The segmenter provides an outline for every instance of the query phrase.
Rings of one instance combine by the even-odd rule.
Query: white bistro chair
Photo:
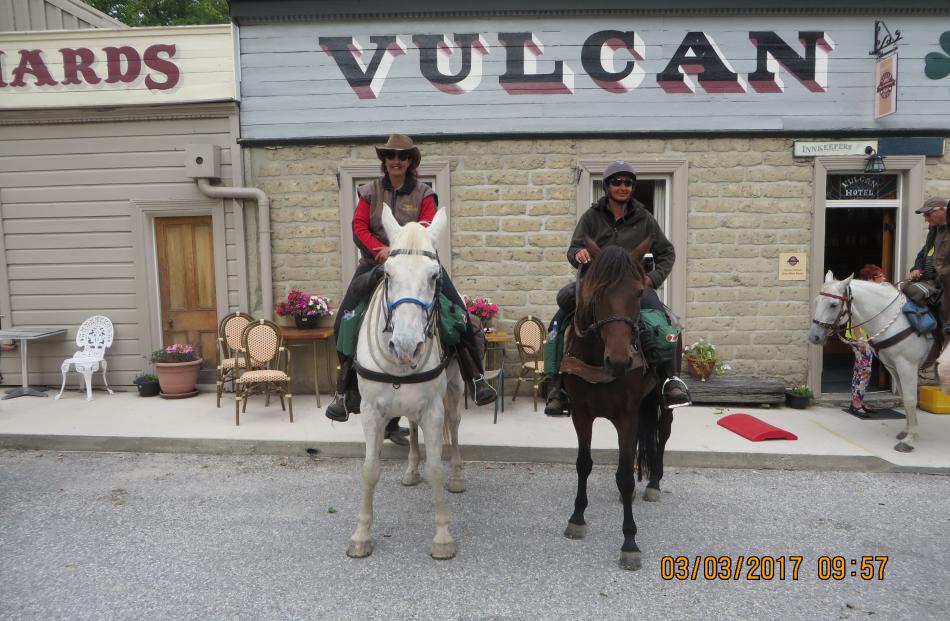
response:
[[[66,382],[66,375],[71,364],[77,373],[81,374],[85,385],[87,402],[92,400],[92,375],[101,368],[103,380],[109,395],[114,394],[113,390],[109,388],[106,378],[107,363],[104,358],[106,350],[112,345],[114,334],[113,324],[107,317],[98,315],[85,320],[79,328],[76,339],[76,344],[83,349],[77,352],[70,358],[63,361],[61,367],[63,382],[60,392],[54,399],[61,399]]]

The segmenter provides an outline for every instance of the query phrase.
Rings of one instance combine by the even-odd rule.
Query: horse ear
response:
[[[854,276],[853,274],[852,274],[842,281],[841,280],[841,284],[845,287],[849,286]]]
[[[600,251],[600,247],[596,243],[596,242],[589,237],[585,236],[584,241],[584,245],[591,257],[592,258],[596,257]]]
[[[829,283],[835,281],[834,276],[832,271],[828,270],[825,277],[825,283]]]
[[[392,213],[392,211],[388,204],[384,203],[382,210],[382,223],[390,245],[394,242],[402,227],[399,224]]]
[[[639,263],[647,252],[651,247],[653,242],[653,238],[647,238],[636,247],[629,253],[635,262]]]
[[[445,232],[448,222],[446,213],[448,211],[443,207],[437,211],[428,228],[431,242],[432,242],[433,246],[437,246],[442,236]]]

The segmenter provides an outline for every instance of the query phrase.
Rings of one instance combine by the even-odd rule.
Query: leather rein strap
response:
[[[841,320],[846,312],[850,321],[852,315],[851,310],[851,293],[850,286],[847,290],[848,296],[843,296],[825,292],[819,292],[819,295],[842,301],[844,303],[832,323],[823,323],[813,319],[812,322],[830,332],[833,331],[837,332],[842,330]],[[911,325],[908,327],[894,335],[883,340],[876,342],[868,339],[868,344],[876,351],[888,348],[901,342],[916,332]],[[876,315],[870,319],[873,319],[881,314],[898,299],[900,299],[900,293],[898,296]],[[858,327],[869,322],[869,320],[852,327]]]

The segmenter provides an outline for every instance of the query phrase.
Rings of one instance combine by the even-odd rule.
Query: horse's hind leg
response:
[[[436,529],[432,544],[430,553],[433,558],[439,560],[452,559],[456,553],[456,545],[448,530],[449,518],[445,501],[445,491],[443,487],[442,446],[443,422],[442,401],[436,400],[431,411],[423,415],[422,426],[426,448],[426,474],[432,490],[435,509]]]
[[[460,403],[464,386],[460,376],[457,372],[449,375],[450,379],[448,383],[446,396],[445,425],[446,438],[450,445],[450,473],[446,488],[453,493],[460,493],[465,491],[465,483],[463,475],[463,463],[460,452],[458,433],[461,417]]]
[[[635,540],[637,529],[632,513],[632,505],[635,483],[635,478],[633,473],[637,439],[636,428],[631,429],[631,425],[636,425],[636,419],[629,417],[613,423],[617,430],[620,449],[619,462],[616,474],[616,480],[622,499],[624,516],[622,529],[624,536],[619,563],[622,569],[629,570],[637,570],[641,568],[641,552]]]
[[[365,459],[362,472],[362,493],[361,504],[357,520],[357,526],[351,538],[347,551],[347,555],[354,558],[362,558],[370,555],[373,549],[371,533],[373,518],[373,500],[375,489],[380,477],[380,450],[382,445],[385,422],[374,412],[364,410],[362,418],[366,448]]]
[[[420,454],[418,436],[418,426],[416,422],[410,420],[409,452],[408,457],[407,468],[400,482],[405,486],[415,486],[421,482],[421,476],[419,470]]]
[[[584,513],[588,505],[587,488],[587,482],[593,466],[591,455],[592,418],[581,414],[575,409],[572,417],[578,441],[578,451],[576,463],[576,469],[578,477],[578,481],[573,513],[569,519],[564,536],[571,539],[582,539],[586,534],[587,527],[584,517]],[[632,478],[632,463],[630,465]]]
[[[896,436],[899,441],[894,447],[897,452],[913,452],[918,433],[916,412],[917,400],[917,371],[912,365],[898,364],[895,376],[902,399],[906,417],[905,429]]]
[[[651,502],[656,502],[660,500],[660,482],[664,474],[664,462],[665,448],[671,433],[673,418],[673,409],[660,408],[657,435],[657,444],[651,458],[649,469],[649,480],[644,493],[644,500]]]

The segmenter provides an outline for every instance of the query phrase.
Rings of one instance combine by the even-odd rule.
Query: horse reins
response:
[[[816,318],[811,321],[827,332],[832,332],[842,341],[849,344],[859,342],[855,339],[848,339],[843,333],[847,327],[841,325],[841,319],[847,313],[849,322],[853,317],[851,309],[853,295],[849,286],[846,290],[847,296],[838,295],[827,292],[819,292],[820,296],[839,300],[844,303],[832,323],[819,322]],[[883,328],[867,338],[867,342],[876,349],[883,349],[900,342],[913,332],[913,328],[906,329],[893,336],[878,343],[872,341],[889,329],[899,318],[901,312],[899,304],[897,311],[891,319]],[[897,301],[906,297],[899,290],[897,295],[877,313],[865,321],[851,326],[852,329],[866,325],[881,315]]]

